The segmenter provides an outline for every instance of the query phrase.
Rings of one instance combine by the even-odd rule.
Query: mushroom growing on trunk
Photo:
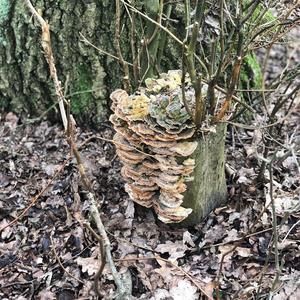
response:
[[[160,79],[146,79],[146,88],[140,88],[134,95],[128,95],[125,91],[120,89],[115,91],[111,94],[113,114],[110,118],[116,131],[114,138],[118,156],[123,164],[122,175],[126,182],[125,189],[133,201],[148,208],[153,207],[159,219],[165,223],[178,223],[184,221],[184,225],[193,225],[197,223],[217,206],[226,201],[227,196],[224,167],[224,148],[226,127],[224,124],[210,125],[209,120],[203,123],[202,128],[197,128],[185,107],[182,95],[181,80],[181,71],[170,71],[166,74],[161,74]],[[195,109],[195,94],[188,77],[186,77],[185,92],[185,100],[193,112]],[[205,85],[202,90],[205,94]],[[219,92],[218,97],[223,98]]]

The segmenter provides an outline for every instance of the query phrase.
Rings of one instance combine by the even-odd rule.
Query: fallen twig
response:
[[[274,187],[273,176],[273,158],[269,164],[270,184],[270,193],[272,212],[272,224],[273,226],[274,250],[276,273],[275,277],[273,281],[271,289],[269,295],[269,299],[272,299],[277,282],[278,284],[279,277],[281,273],[281,269],[279,261],[278,241],[277,220],[276,211],[273,192]]]
[[[49,66],[50,74],[54,82],[55,90],[57,96],[59,101],[59,105],[61,116],[65,130],[66,130],[67,126],[67,121],[65,109],[64,105],[64,101],[65,99],[62,90],[61,84],[59,80],[58,79],[56,68],[54,63],[54,59],[51,45],[50,32],[48,23],[42,18],[33,6],[30,0],[24,0],[25,3],[34,17],[38,20],[42,29],[42,46],[44,53],[44,55],[47,61]]]
[[[101,238],[91,227],[89,223],[85,222],[82,224],[91,232],[94,237],[98,240],[99,244],[101,259],[101,263],[99,268],[94,278],[94,286],[98,296],[101,297],[103,297],[103,295],[100,290],[99,285],[99,280],[102,274],[103,270],[104,269],[106,260],[105,255],[104,247],[103,242]]]
[[[159,260],[172,265],[172,266],[178,270],[191,280],[191,281],[199,290],[202,293],[210,300],[214,299],[200,286],[200,285],[194,277],[187,272],[182,268],[171,261],[167,259],[165,259],[159,256],[155,255],[155,256],[144,257],[128,258],[116,259],[115,262],[130,261],[149,260],[155,260],[153,259]]]
[[[56,260],[65,273],[67,274],[74,279],[82,284],[84,284],[84,282],[73,275],[67,270],[66,269],[63,265],[60,259],[56,250],[52,236],[50,236],[51,244],[52,244],[52,248],[54,255],[56,259]]]
[[[48,182],[44,188],[34,197],[32,199],[30,204],[12,221],[2,228],[0,228],[0,232],[9,227],[13,225],[17,222],[28,212],[31,207],[33,207],[40,197],[46,192],[49,187],[53,182],[56,177],[60,174],[70,159],[70,157],[68,157],[61,166],[57,169],[52,177]]]
[[[51,76],[54,83],[56,94],[59,100],[61,116],[67,136],[67,141],[70,147],[71,155],[75,156],[78,166],[79,171],[84,188],[88,191],[87,195],[90,205],[90,211],[99,232],[104,245],[107,262],[110,267],[113,277],[117,287],[117,292],[116,299],[127,299],[128,294],[132,292],[127,290],[123,284],[120,276],[117,271],[112,258],[110,243],[100,216],[95,198],[93,194],[89,180],[86,174],[84,166],[74,138],[75,122],[73,118],[70,114],[70,103],[66,100],[62,91],[61,84],[58,78],[52,50],[49,26],[45,20],[40,16],[31,3],[30,0],[25,0],[25,3],[32,13],[40,23],[42,30],[42,45],[45,57],[49,66]],[[67,115],[65,110],[64,105],[65,104],[67,105],[68,113]]]

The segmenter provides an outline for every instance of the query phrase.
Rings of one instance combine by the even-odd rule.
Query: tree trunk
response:
[[[148,208],[152,207],[160,220],[165,223],[178,223],[182,226],[191,226],[197,224],[215,208],[227,200],[227,192],[225,176],[225,149],[226,124],[222,123],[209,127],[202,132],[196,128],[181,99],[182,89],[179,71],[171,71],[167,74],[162,74],[160,79],[147,80],[147,87],[130,96],[123,90],[118,89],[110,95],[113,102],[112,108],[115,113],[110,119],[116,131],[114,138],[117,153],[123,165],[121,173],[126,182],[125,189],[133,201]],[[189,100],[192,104],[196,96],[191,86],[187,84],[185,88]]]
[[[193,155],[195,159],[196,165],[193,176],[194,180],[188,184],[187,190],[184,195],[183,206],[194,209],[193,211],[186,220],[181,223],[182,226],[189,226],[197,224],[213,210],[213,209],[226,202],[227,198],[227,191],[224,166],[225,166],[225,149],[226,124],[222,123],[217,125],[215,133],[211,133],[198,138],[198,146]]]
[[[67,98],[72,100],[72,112],[75,116],[76,121],[80,124],[94,125],[106,119],[108,114],[108,96],[110,92],[122,86],[123,70],[117,60],[111,57],[117,53],[114,42],[115,24],[115,1],[101,0],[71,1],[32,0],[33,5],[50,25],[52,46],[59,77],[65,90]],[[37,117],[50,110],[50,116],[56,116],[53,104],[57,101],[55,95],[53,85],[40,43],[41,39],[41,30],[39,25],[30,14],[23,1],[11,0],[0,0],[0,104],[1,110],[10,110],[26,117]],[[226,189],[224,175],[224,147],[225,125],[219,125],[216,134],[210,134],[199,140],[199,146],[195,152],[196,166],[194,174],[195,180],[189,184],[189,188],[184,197],[184,206],[192,208],[194,212],[185,223],[189,225],[197,223],[215,207],[226,200]],[[145,60],[141,59],[141,70],[146,69],[148,73],[152,75],[172,69],[180,69],[182,49],[171,40],[165,32],[159,32],[153,40],[154,45],[148,44],[147,51],[143,48],[141,53],[152,51],[157,55],[156,59],[150,55],[145,65]],[[133,43],[131,19],[122,5],[121,14],[122,25],[120,44],[124,60],[133,62],[134,52],[131,47]],[[184,25],[182,21],[184,13],[183,4],[169,2],[165,8],[164,13],[177,22],[170,22],[170,30],[183,40],[184,36]],[[141,49],[145,33],[153,34],[149,23],[136,13],[131,12],[131,18],[135,17],[136,24],[135,39],[135,51]],[[82,41],[79,33],[83,34],[92,44],[110,54],[108,55],[99,51]],[[148,11],[142,6],[143,1],[136,1],[137,8]],[[134,78],[133,70],[130,68],[130,79]]]
[[[115,23],[115,1],[102,0],[72,1],[32,0],[32,4],[50,25],[52,45],[59,77],[65,90],[68,99],[72,100],[72,112],[79,124],[95,125],[100,121],[107,119],[109,94],[113,90],[122,86],[123,71],[116,59],[99,51],[83,42],[80,33],[84,35],[96,47],[116,56],[114,41]],[[39,24],[30,14],[23,1],[11,0],[0,0],[0,104],[1,110],[12,111],[25,117],[37,117],[49,110],[48,117],[56,115],[53,105],[57,100],[55,96],[53,85],[40,43],[41,39],[41,30]],[[125,60],[132,62],[131,37],[130,39],[131,22],[127,12],[122,5],[121,10],[121,49]],[[168,54],[163,56],[168,58],[162,62],[162,70],[179,67],[180,50],[169,44],[165,47]],[[142,31],[139,27],[141,20],[140,16],[135,15],[137,31]],[[175,18],[181,18],[180,13],[176,11]],[[179,22],[179,27],[184,28],[183,24]],[[143,8],[141,4],[139,8]]]
[[[67,95],[72,95],[72,108],[74,115],[87,117],[87,114],[99,120],[103,118],[106,113],[106,100],[107,96],[106,83],[113,77],[118,77],[119,67],[115,62],[102,55],[96,50],[80,41],[80,32],[100,48],[105,45],[105,49],[113,46],[110,36],[110,31],[113,27],[108,14],[102,12],[107,11],[108,1],[87,1],[49,1],[37,0],[32,2],[35,7],[50,25],[52,45],[55,59],[60,79]],[[41,30],[39,25],[30,14],[23,1],[0,0],[2,11],[0,47],[1,66],[0,77],[0,105],[21,115],[36,117],[52,107],[57,100],[54,93],[53,84],[49,75],[48,67],[41,49]],[[109,77],[104,70],[110,68]],[[2,7],[6,7],[5,12]]]

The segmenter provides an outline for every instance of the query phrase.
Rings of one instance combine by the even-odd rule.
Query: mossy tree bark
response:
[[[194,180],[188,184],[187,190],[184,195],[183,206],[194,209],[189,217],[180,224],[184,226],[189,226],[197,224],[215,208],[226,202],[227,198],[227,191],[225,175],[225,143],[226,129],[227,127],[225,123],[221,123],[216,126],[216,133],[212,132],[198,137],[198,146],[193,155],[195,159],[196,164],[193,176],[194,176]]]
[[[66,94],[72,101],[72,112],[79,124],[95,125],[100,121],[107,119],[109,95],[111,91],[122,86],[123,71],[117,60],[105,54],[82,42],[81,33],[92,43],[99,48],[111,54],[116,55],[114,42],[115,22],[115,1],[102,0],[72,1],[32,0],[33,5],[50,25],[52,45],[59,77],[66,89]],[[25,117],[37,117],[52,107],[56,99],[47,64],[41,49],[41,28],[30,14],[23,1],[13,0],[0,0],[0,111],[12,111]],[[122,25],[121,40],[121,47],[125,60],[132,61],[132,52],[130,46],[130,19],[123,6],[121,12]],[[170,68],[179,68],[179,50],[168,44],[162,70]],[[136,15],[137,29],[141,21],[140,17]],[[56,114],[52,108],[48,117],[52,117]],[[139,8],[143,9],[142,1],[140,1]],[[180,20],[181,15],[175,12]],[[182,23],[180,28],[185,28]]]
[[[107,94],[106,85],[119,70],[116,63],[100,54],[94,49],[85,45],[80,40],[79,31],[98,46],[106,45],[111,46],[112,42],[109,31],[112,27],[111,20],[104,12],[109,1],[101,1],[101,4],[96,4],[100,1],[56,1],[36,0],[31,2],[50,25],[52,45],[60,79],[64,85],[65,81],[67,94],[73,94],[73,111],[78,116],[85,116],[91,111],[94,117],[100,119],[104,116]],[[56,100],[54,93],[53,84],[50,78],[48,67],[42,52],[40,43],[41,39],[41,29],[29,12],[23,1],[5,0],[0,0],[1,6],[7,8],[1,22],[2,26],[0,45],[1,68],[0,75],[0,106],[26,116],[37,117],[51,107]],[[104,68],[110,68],[112,74],[108,77]]]

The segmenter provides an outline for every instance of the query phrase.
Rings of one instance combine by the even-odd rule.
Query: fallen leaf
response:
[[[6,187],[10,182],[9,177],[5,174],[1,172],[0,173],[0,187]]]
[[[17,126],[17,124],[19,120],[19,119],[14,113],[10,112],[6,114],[5,119],[5,125],[7,125],[10,129],[14,130]]]
[[[161,275],[161,276],[165,282],[166,283],[167,283],[171,282],[175,273],[175,268],[173,266],[169,266],[167,262],[161,260],[157,260],[158,264],[162,267],[154,269],[155,272]]]
[[[128,204],[125,212],[125,216],[128,218],[133,218],[134,216],[135,209],[134,204],[134,202],[132,201],[128,201]]]
[[[191,284],[189,280],[184,279],[179,281],[177,286],[171,288],[169,292],[173,300],[198,300],[199,298],[199,293],[197,292],[197,288],[196,286]]]
[[[231,230],[227,232],[227,236],[228,237],[224,238],[224,242],[231,242],[238,239],[239,237],[239,235],[237,230],[233,228],[232,230],[231,228]]]
[[[188,232],[190,231],[185,231],[183,234],[183,241],[184,245],[186,243],[190,245],[191,247],[195,247],[195,244],[190,233]]]
[[[5,219],[3,219],[0,223],[1,235],[1,239],[9,239],[13,233],[13,230],[11,226],[5,227],[9,224],[7,220]],[[6,227],[3,231],[2,227],[3,228]]]
[[[86,258],[78,257],[76,260],[77,264],[82,267],[82,272],[87,273],[88,273],[89,276],[95,275],[98,271],[100,267],[101,262],[100,259],[91,258],[91,257]]]
[[[175,261],[179,258],[183,257],[185,255],[185,251],[189,248],[185,245],[181,243],[174,243],[170,241],[166,241],[166,243],[164,244],[160,244],[156,247],[155,251],[159,252],[160,253],[169,253],[170,255],[169,260],[171,261]]]
[[[59,167],[59,165],[55,164],[49,164],[45,166],[43,166],[43,168],[44,172],[49,176],[53,176],[55,172]]]
[[[97,159],[97,163],[100,164],[100,167],[109,167],[111,164],[110,160],[109,162],[105,157],[101,157]]]
[[[219,257],[219,261],[221,261],[223,255],[226,254],[228,254],[224,256],[224,262],[228,262],[232,260],[231,259],[233,255],[234,251],[228,252],[234,248],[234,246],[230,245],[222,245],[218,247],[218,249],[220,253],[220,254],[216,255]]]
[[[138,271],[138,276],[141,280],[145,287],[147,287],[149,291],[153,292],[153,288],[148,276],[146,272],[145,272],[143,268],[142,268],[137,265],[136,266],[136,267]]]
[[[118,244],[118,248],[117,252],[119,253],[121,259],[122,258],[123,258],[129,254],[136,252],[136,248],[132,245],[130,243],[126,243],[125,241],[120,240]]]
[[[170,298],[170,292],[165,289],[157,289],[154,294],[154,298],[153,296],[150,300],[165,300]]]
[[[297,192],[290,193],[278,191],[280,192],[277,195],[274,193],[273,197],[276,214],[281,215],[282,215],[286,213],[292,214],[290,213],[296,213],[300,211],[300,196]],[[272,207],[273,206],[269,205],[271,201],[271,197],[270,193],[266,193],[266,201],[265,205],[268,206],[268,210],[272,212]]]
[[[237,247],[235,250],[239,256],[244,257],[249,257],[251,254],[251,249],[249,248]]]
[[[38,295],[38,299],[43,300],[52,300],[56,299],[56,295],[53,292],[45,290],[42,290]]]

